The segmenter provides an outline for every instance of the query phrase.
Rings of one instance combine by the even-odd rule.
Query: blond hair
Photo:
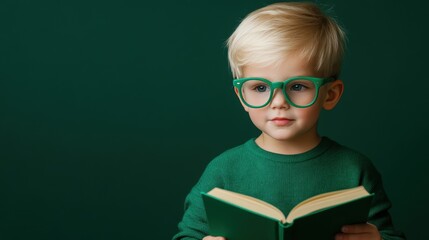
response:
[[[292,3],[275,3],[259,9],[249,14],[240,24],[227,41],[229,62],[234,78],[238,78],[242,77],[243,71],[243,67],[250,64],[257,64],[265,66],[278,63],[286,57],[297,54],[307,60],[314,69],[315,73],[327,77],[338,77],[340,71],[342,58],[344,50],[345,34],[342,29],[333,18],[326,15],[320,10],[318,6],[312,3]]]

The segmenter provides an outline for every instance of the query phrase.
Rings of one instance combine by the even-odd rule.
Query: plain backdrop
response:
[[[208,162],[225,150],[243,143],[258,133],[234,95],[224,42],[247,13],[275,1],[242,0],[122,1],[45,1],[1,0],[0,5],[0,239],[10,240],[15,239],[170,239],[177,231],[177,225],[183,213],[184,198],[198,179]],[[396,227],[404,231],[409,239],[429,239],[426,231],[429,197],[425,192],[429,186],[427,149],[429,88],[428,67],[427,1],[403,1],[371,0],[351,1],[330,0],[317,2],[344,26],[349,38],[342,76],[346,89],[342,100],[334,111],[323,112],[320,124],[321,133],[370,157],[383,176],[385,188],[393,204],[391,212]]]

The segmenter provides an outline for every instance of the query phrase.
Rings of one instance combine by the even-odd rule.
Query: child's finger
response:
[[[335,236],[335,240],[364,240],[362,239],[368,240],[366,239],[376,240],[370,233],[352,234],[351,234],[340,233]]]
[[[207,236],[202,239],[203,240],[225,240],[225,238],[223,237],[217,237]]]

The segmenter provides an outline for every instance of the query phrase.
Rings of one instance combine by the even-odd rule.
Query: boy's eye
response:
[[[259,80],[249,80],[245,82],[244,82],[241,89],[249,94],[251,93],[256,94],[269,93],[270,91],[270,86],[269,84]]]
[[[255,90],[258,92],[266,92],[267,90],[267,86],[265,85],[259,85],[255,87]]]
[[[292,91],[299,92],[311,90],[315,89],[315,86],[313,82],[306,80],[294,80],[296,81],[289,82],[286,87],[285,89],[288,91]]]
[[[293,91],[301,91],[306,89],[307,87],[301,84],[295,84],[293,85],[289,88]]]

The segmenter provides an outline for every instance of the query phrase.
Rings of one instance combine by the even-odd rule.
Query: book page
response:
[[[349,189],[330,192],[314,196],[302,202],[293,208],[290,212],[285,222],[291,223],[295,219],[315,211],[330,207],[339,204],[347,202],[369,195],[369,194],[362,185],[355,188]]]
[[[274,206],[268,203],[263,201],[246,195],[233,192],[218,188],[214,188],[214,189],[207,193],[208,194],[215,197],[238,206],[252,211],[281,221],[283,224],[285,221],[285,217],[283,213],[278,209]]]

